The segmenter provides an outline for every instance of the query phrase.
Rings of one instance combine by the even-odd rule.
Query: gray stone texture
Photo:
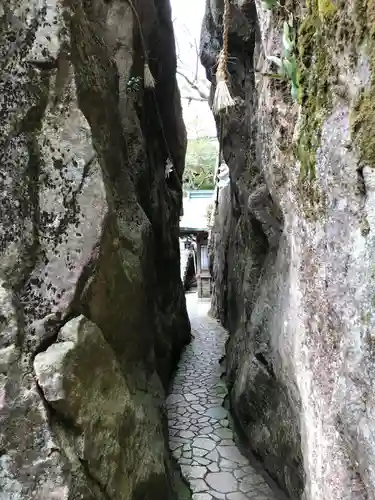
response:
[[[228,414],[223,405],[226,394],[225,385],[221,377],[223,371],[220,363],[228,333],[214,320],[207,315],[209,305],[207,301],[198,301],[195,294],[188,294],[187,299],[194,339],[183,354],[167,400],[170,448],[181,467],[182,474],[188,482],[193,495],[193,500],[217,499],[274,500],[279,497],[273,493],[263,478],[248,462],[235,445],[233,433],[227,420],[222,417]],[[191,396],[196,395],[198,404],[192,404]],[[216,409],[212,415],[207,412],[211,409]]]
[[[175,74],[176,63],[170,8],[167,0],[136,1],[141,27],[129,3],[118,0],[69,1],[10,0],[0,3],[0,435],[0,500],[149,500],[157,498],[175,500],[169,454],[165,440],[166,422],[162,405],[167,384],[182,346],[189,340],[189,324],[179,272],[178,222],[181,203],[181,181],[186,141]],[[158,83],[154,91],[143,87],[144,50],[139,39],[141,28],[152,71]],[[175,168],[169,178],[165,179],[165,164],[169,155]],[[132,89],[132,77],[140,86]]]
[[[260,0],[233,0],[230,11],[229,66],[231,90],[237,105],[223,117],[223,149],[230,171],[231,185],[221,191],[214,232],[211,242],[214,287],[212,311],[230,332],[226,353],[227,380],[232,409],[247,444],[263,462],[269,473],[293,500],[362,500],[375,498],[375,425],[374,296],[375,288],[374,259],[374,114],[374,56],[373,33],[375,6],[373,2],[292,2],[288,0],[267,11]],[[281,54],[283,24],[290,11],[297,36],[297,61],[301,77],[300,103],[291,100],[289,83],[262,76],[276,70],[265,56]],[[223,1],[207,0],[201,40],[201,58],[210,79],[221,46]]]

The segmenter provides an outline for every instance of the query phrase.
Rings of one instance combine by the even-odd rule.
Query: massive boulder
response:
[[[230,331],[226,358],[230,400],[235,418],[248,445],[270,474],[292,499],[319,500],[362,500],[375,498],[375,366],[374,349],[375,175],[374,122],[375,88],[375,4],[369,0],[286,1],[232,0],[230,8],[229,46],[230,87],[237,104],[217,121],[222,130],[223,152],[230,169],[230,186],[221,191],[212,241],[214,286],[213,311]],[[223,1],[207,0],[201,40],[201,58],[211,79],[222,43]],[[291,22],[290,38],[296,38],[292,53],[296,61],[298,95],[292,95],[289,77],[274,77],[280,70],[267,56],[280,56],[288,43],[283,36],[284,22]]]
[[[190,330],[179,272],[178,224],[181,206],[181,187],[186,141],[175,74],[176,61],[169,0],[124,1],[120,0],[10,0],[0,4],[0,397],[0,500],[116,500],[176,499],[169,456],[165,445],[164,392],[182,346],[189,340]],[[155,88],[146,88],[143,80],[145,56],[156,81]],[[166,176],[166,165],[172,162],[173,170]]]

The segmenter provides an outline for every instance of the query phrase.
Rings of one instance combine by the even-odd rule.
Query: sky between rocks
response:
[[[199,45],[201,25],[205,9],[205,0],[171,0],[172,12],[172,18],[174,26],[176,43],[176,50],[181,62],[183,66],[183,71],[190,76],[194,76],[197,58],[194,46],[194,40]],[[213,117],[207,102],[190,101],[190,105],[187,100],[182,99],[183,113],[188,135],[188,139],[201,136],[216,136],[216,130]],[[205,72],[199,61],[199,76],[205,79]],[[183,81],[178,78],[180,87]]]

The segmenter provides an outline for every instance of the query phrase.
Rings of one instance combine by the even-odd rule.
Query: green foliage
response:
[[[218,143],[216,138],[205,137],[201,137],[196,139],[190,139],[188,142],[184,175],[183,179],[185,189],[214,189],[214,174],[218,156]]]
[[[271,9],[278,4],[277,0],[263,0],[262,5],[265,9]]]
[[[127,83],[127,90],[130,92],[136,92],[140,90],[141,86],[142,79],[139,77],[130,77]]]
[[[293,27],[293,19],[290,17],[288,21],[284,21],[283,28],[283,37],[282,35],[283,51],[281,57],[273,56],[268,56],[268,59],[278,67],[279,75],[280,79],[284,79],[291,83],[291,93],[293,100],[297,100],[299,91],[299,85],[297,79],[297,64],[295,55],[296,39],[295,33]]]

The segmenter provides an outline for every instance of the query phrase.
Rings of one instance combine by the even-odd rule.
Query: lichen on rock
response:
[[[73,500],[154,498],[155,491],[160,498],[175,499],[174,471],[168,455],[162,401],[180,350],[189,339],[189,324],[179,272],[178,223],[182,196],[181,187],[186,141],[175,74],[175,52],[169,4],[163,0],[151,0],[138,6],[140,25],[130,4],[120,1],[36,1],[10,0],[0,11],[0,47],[2,70],[0,76],[0,188],[2,192],[0,230],[0,427],[0,500],[58,499]],[[125,83],[142,72],[144,55],[140,32],[146,41],[158,82],[153,95],[141,85],[136,94],[130,92]],[[166,158],[171,155],[175,168],[169,180],[164,176]]]
[[[375,61],[375,7],[371,1],[363,1],[359,2],[356,8],[359,27],[357,31],[357,43],[361,43],[365,45],[364,51],[370,62],[372,73],[372,77],[367,88],[363,89],[354,106],[352,113],[352,124],[355,143],[359,150],[360,154],[360,159],[364,164],[375,168],[375,140],[374,135],[375,125],[374,114],[372,110],[375,104],[375,79],[374,75]]]
[[[371,331],[374,327],[373,222],[374,218],[373,179],[373,139],[375,131],[371,102],[373,91],[373,2],[331,1],[281,2],[272,9],[265,9],[261,1],[249,1],[232,3],[229,50],[231,82],[234,98],[246,103],[223,116],[223,153],[230,170],[230,186],[222,190],[211,243],[214,286],[212,311],[230,331],[226,359],[228,385],[232,410],[244,441],[283,490],[293,499],[365,500],[372,497],[375,485],[375,447],[373,421],[374,401],[370,394],[375,374]],[[292,15],[296,30],[300,95],[298,105],[288,97],[283,83],[266,76],[269,72],[268,56],[282,52],[282,22]],[[201,58],[209,74],[220,47],[222,5],[208,0],[202,32]]]

